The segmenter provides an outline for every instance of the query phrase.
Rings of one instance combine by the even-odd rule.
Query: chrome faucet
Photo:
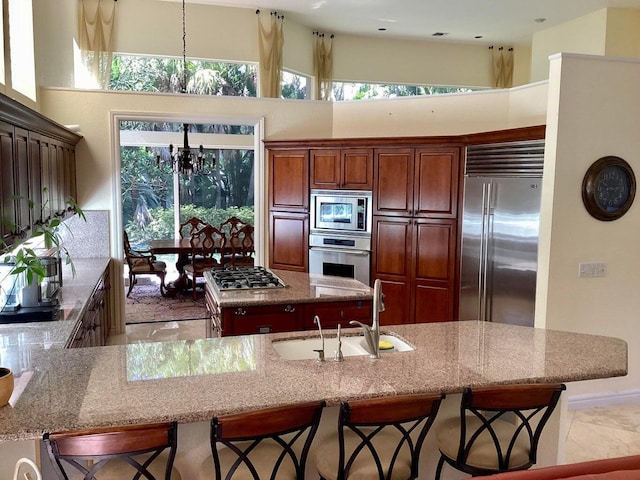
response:
[[[318,362],[323,362],[324,360],[325,355],[324,342],[324,338],[323,334],[320,320],[318,315],[315,315],[313,320],[314,324],[318,325],[319,333],[321,341],[321,349],[313,349],[315,350],[313,351],[318,353]]]
[[[341,328],[341,324],[337,324],[337,349],[335,352],[334,357],[334,361],[339,362],[345,361],[344,360],[344,356],[342,352]]]
[[[384,296],[381,290],[381,281],[377,278],[374,283],[373,304],[372,323],[371,327],[355,320],[348,322],[352,325],[357,325],[362,328],[370,358],[380,359],[380,353],[379,342],[380,334],[379,313],[384,311]]]

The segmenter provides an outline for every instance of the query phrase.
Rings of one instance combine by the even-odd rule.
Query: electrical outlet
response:
[[[584,278],[603,277],[606,273],[607,263],[579,263],[579,277]]]

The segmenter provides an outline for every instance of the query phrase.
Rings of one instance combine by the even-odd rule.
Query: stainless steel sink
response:
[[[283,359],[292,360],[317,359],[319,354],[313,350],[322,349],[321,340],[319,336],[311,337],[276,340],[272,342],[273,347]],[[367,355],[369,354],[366,348],[366,341],[362,335],[356,335],[348,336],[344,335],[342,338],[342,352],[344,357]],[[379,337],[381,341],[387,341],[393,343],[393,349],[381,350],[381,353],[385,354],[397,352],[413,351],[414,347],[398,337],[392,334],[383,334]],[[324,343],[325,359],[330,360],[332,359],[337,348],[337,338],[325,336]]]

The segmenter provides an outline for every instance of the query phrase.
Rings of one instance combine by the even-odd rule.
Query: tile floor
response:
[[[567,463],[572,463],[598,459],[640,454],[640,402],[602,407],[597,407],[578,410],[570,410],[568,417],[569,425],[566,448]],[[205,338],[205,320],[179,320],[167,322],[156,322],[127,325],[126,334],[110,338],[110,344],[117,344]]]

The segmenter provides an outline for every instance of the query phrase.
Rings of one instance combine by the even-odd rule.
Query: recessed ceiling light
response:
[[[481,35],[477,35],[473,37],[476,39],[480,39],[484,37]]]
[[[377,31],[386,31],[387,29],[383,27],[381,27],[377,29],[379,30]]]
[[[542,23],[546,21],[546,18],[536,18],[534,21],[537,23]]]
[[[439,37],[448,35],[448,33],[442,32],[436,32],[432,34],[432,36]]]

